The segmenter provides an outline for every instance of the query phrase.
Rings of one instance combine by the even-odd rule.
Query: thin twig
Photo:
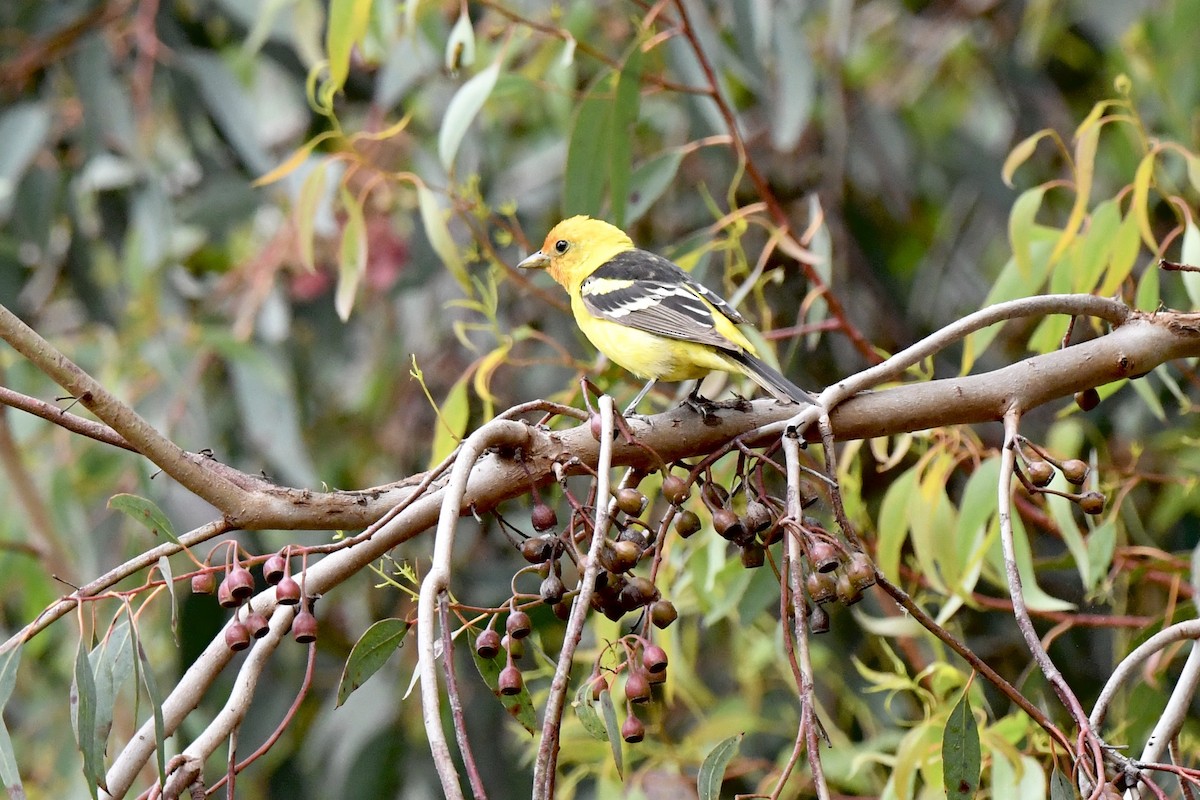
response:
[[[472,791],[476,800],[487,800],[487,794],[477,767],[466,729],[466,724],[453,656],[453,645],[452,626],[449,614],[449,601],[448,594],[444,592],[440,595],[438,605],[439,621],[442,637],[442,657],[447,689],[447,695],[455,730],[457,742]]]

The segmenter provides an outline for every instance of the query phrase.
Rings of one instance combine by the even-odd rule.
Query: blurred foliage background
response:
[[[756,265],[772,230],[746,219],[764,199],[740,168],[702,64],[673,24],[674,6],[629,2],[373,2],[354,49],[334,53],[327,25],[331,8],[316,0],[16,0],[0,7],[0,300],[189,451],[208,450],[248,473],[260,470],[283,485],[359,489],[419,471],[494,411],[535,397],[575,398],[574,379],[594,365],[565,312],[566,300],[535,279],[531,285],[509,266],[540,243],[551,224],[567,213],[597,213],[623,223],[640,245],[676,258],[711,286],[730,291],[751,274],[758,282],[744,306],[765,330],[774,329],[784,371],[804,386],[819,387],[868,363],[841,335],[820,335],[821,302],[798,314],[804,273],[784,256]],[[796,231],[813,226],[818,269],[869,342],[890,353],[983,304],[1010,254],[1013,207],[1020,191],[1072,176],[1074,165],[1048,143],[1018,169],[1014,190],[1002,181],[1002,165],[1016,143],[1044,128],[1067,140],[1098,101],[1117,97],[1142,137],[1200,145],[1200,2],[686,2],[693,30],[734,113],[749,156]],[[603,796],[674,791],[711,745],[731,733],[748,732],[731,777],[748,792],[791,746],[791,678],[779,656],[776,585],[767,572],[748,573],[720,547],[695,546],[669,573],[681,610],[691,616],[673,640],[673,701],[656,718],[623,783],[606,760],[607,745],[577,734],[564,745],[565,793],[578,782]],[[27,622],[64,590],[151,546],[147,533],[105,507],[120,490],[154,497],[181,530],[207,521],[210,510],[128,456],[14,412],[0,414],[0,600],[7,633]],[[374,619],[410,611],[410,596],[368,574],[323,601],[316,686],[283,739],[238,782],[245,797],[438,796],[414,699],[403,700],[413,659],[405,652],[351,698],[349,707],[333,710],[332,692],[350,645]],[[845,611],[820,645],[817,668],[833,747],[825,756],[831,780],[846,795],[927,796],[941,785],[893,769],[898,750],[926,767],[937,743],[908,735],[950,708],[966,677],[944,652],[919,637],[902,646],[868,634]],[[1093,449],[1121,469],[1167,477],[1129,487],[1143,512],[1122,514],[1117,543],[1180,553],[1195,545],[1193,421],[1175,416],[1169,426],[1148,402],[1125,391],[1085,420],[1058,425],[1050,412],[1036,422],[1067,451]],[[5,715],[30,797],[85,796],[66,703],[78,630],[61,623],[26,646],[25,664]],[[1098,552],[1096,579],[1082,586],[1061,541],[1039,542],[1043,588],[1083,609],[1144,617],[1150,630],[1176,614],[1177,576],[1158,569],[1135,595],[1130,562]],[[167,602],[150,603],[140,618],[143,637],[165,687],[212,637],[226,616],[208,599],[181,596],[176,639]],[[528,743],[473,675],[466,681],[472,730],[496,744],[479,753],[494,798],[527,793]],[[505,598],[518,557],[486,521],[464,549],[456,585],[470,587],[474,604]],[[1059,640],[1076,691],[1091,697],[1132,634],[1120,626],[1070,630]],[[959,631],[1003,673],[1038,695],[1040,677],[1024,671],[1028,660],[1007,613],[972,614]],[[261,741],[291,702],[303,670],[302,648],[285,648],[250,712],[243,742]],[[1113,199],[1129,185],[1145,148],[1139,134],[1105,134],[1096,159],[1093,196]],[[1024,725],[989,716],[995,782],[1022,780],[1022,758],[1045,747]],[[0,355],[3,385],[49,400],[56,387],[6,349]],[[897,472],[851,467],[865,520],[878,513]],[[981,360],[985,367],[1023,354],[1029,330],[1010,325]],[[319,543],[329,534],[243,533],[258,553],[288,542]],[[1192,212],[1155,198],[1149,221],[1166,237]],[[1038,214],[1062,224],[1075,197],[1051,185]],[[1140,687],[1130,705],[1159,709],[1170,672]],[[123,741],[146,707],[118,706],[114,741]],[[184,736],[219,708],[218,692],[185,724]],[[611,369],[599,378],[623,396],[636,390]],[[1189,306],[1185,289],[1163,282],[1167,305]],[[1153,720],[1121,716],[1124,734],[1142,732]],[[415,540],[398,561],[421,562],[427,543]],[[86,624],[103,631],[114,610],[97,608]],[[345,84],[336,96],[322,94],[343,63]],[[562,634],[548,614],[536,618],[549,640]],[[926,666],[938,680],[917,684],[912,676]],[[1186,186],[1182,162],[1163,173]]]

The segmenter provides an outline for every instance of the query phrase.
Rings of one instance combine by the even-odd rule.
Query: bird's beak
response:
[[[540,250],[535,252],[517,264],[517,267],[521,269],[542,269],[548,267],[551,259]]]

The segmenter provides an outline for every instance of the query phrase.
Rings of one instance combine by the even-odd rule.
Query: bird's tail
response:
[[[758,358],[744,351],[725,351],[729,358],[737,367],[781,402],[789,402],[817,404],[816,398],[789,380],[779,372]]]

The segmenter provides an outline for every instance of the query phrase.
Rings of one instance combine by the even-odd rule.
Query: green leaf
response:
[[[1096,293],[1102,296],[1112,295],[1131,273],[1140,249],[1141,242],[1138,232],[1138,223],[1134,213],[1128,213],[1123,219],[1115,234],[1109,253],[1109,266],[1104,280]]]
[[[618,775],[623,777],[623,771],[622,738],[614,704],[610,692],[602,692],[600,701],[605,727],[613,756]]]
[[[876,563],[882,572],[892,580],[900,579],[899,571],[900,555],[909,531],[909,509],[916,494],[917,480],[918,475],[916,468],[910,468],[889,486],[883,499],[878,519],[878,531]]]
[[[809,48],[807,32],[797,15],[780,8],[782,13],[773,26],[773,36],[775,72],[769,107],[771,115],[770,134],[772,147],[777,151],[785,153],[794,150],[809,121],[816,94],[816,72]]]
[[[23,644],[19,643],[0,655],[0,710],[3,710],[11,696],[15,683],[22,652]]]
[[[1087,551],[1091,569],[1085,587],[1090,590],[1096,589],[1107,574],[1111,566],[1113,554],[1115,550],[1116,530],[1115,523],[1110,519],[1095,527],[1090,533],[1087,539]]]
[[[472,656],[478,671],[508,713],[514,717],[531,735],[535,735],[537,731],[537,722],[532,700],[527,687],[523,686],[519,694],[512,696],[501,695],[498,689],[499,674],[502,668],[501,662],[497,659],[486,659],[479,656],[472,647]]]
[[[0,140],[6,144],[0,151],[0,221],[8,220],[18,185],[25,173],[45,144],[45,139],[50,129],[52,118],[48,104],[25,102],[8,105],[0,116]]]
[[[1050,800],[1078,800],[1079,795],[1075,787],[1067,776],[1055,765],[1051,774],[1049,783],[1050,793]]]
[[[132,494],[122,493],[110,497],[107,508],[123,512],[147,528],[155,535],[161,534],[178,545],[179,540],[170,521],[162,511],[150,500]]]
[[[620,72],[611,117],[610,146],[608,150],[609,166],[609,187],[611,220],[619,227],[624,227],[632,166],[633,137],[639,111],[642,52],[640,46],[634,45]]]
[[[161,697],[151,665],[139,638],[135,637],[134,644],[137,653],[141,679],[144,684],[149,702],[151,706],[155,739],[155,750],[158,773],[160,784],[165,785],[166,781],[165,730],[165,724],[161,706]]]
[[[446,458],[458,445],[464,436],[469,418],[468,376],[464,375],[452,385],[444,401],[436,411],[439,422],[435,429],[430,461],[431,468]]]
[[[368,245],[365,221],[362,207],[346,187],[342,186],[340,190],[340,198],[347,215],[343,229],[338,261],[338,281],[335,296],[335,308],[340,318],[344,321],[348,320],[352,312],[359,284],[365,272],[368,255]]]
[[[102,758],[96,737],[96,690],[95,679],[82,637],[77,648],[70,701],[72,712],[72,721],[78,747],[83,757],[83,768],[89,791],[93,798],[98,798],[98,787],[107,789],[104,784],[105,779]]]
[[[636,167],[631,174],[626,211],[625,225],[631,224],[641,218],[663,194],[674,179],[683,160],[683,152],[679,150],[670,150],[654,157]]]
[[[610,124],[612,75],[598,83],[578,105],[567,152],[564,193],[564,216],[580,214],[598,216],[602,206],[606,168],[609,162],[599,154],[607,153]]]
[[[1180,259],[1182,263],[1194,266],[1200,266],[1200,230],[1190,218],[1186,221],[1182,238]],[[1183,271],[1179,273],[1191,304],[1191,309],[1200,309],[1200,273],[1192,271]]]
[[[0,720],[0,780],[3,784],[10,800],[24,800],[26,796],[21,779],[15,756],[15,752],[10,735],[1,717]]]
[[[959,701],[951,712],[944,730],[942,745],[943,778],[948,800],[968,800],[975,797],[979,787],[981,762],[980,738],[978,728],[970,707],[968,685]]]
[[[390,618],[378,621],[367,629],[353,647],[344,667],[338,687],[336,706],[342,706],[353,691],[364,683],[383,666],[393,653],[401,647],[410,627],[409,623],[401,619]]]
[[[500,65],[498,61],[474,76],[461,86],[449,103],[438,135],[438,148],[439,158],[445,170],[450,171],[458,149],[469,127],[479,113],[494,87],[500,74]]]
[[[111,731],[117,695],[132,670],[133,662],[130,646],[130,626],[128,620],[124,620],[111,630],[104,640],[91,651],[90,658],[96,685],[96,704],[95,727],[99,751],[104,754]]]
[[[725,773],[728,765],[736,754],[745,733],[740,733],[722,740],[705,756],[698,773],[697,785],[699,800],[718,800]]]
[[[176,595],[175,584],[169,558],[165,556],[161,556],[158,561],[157,566],[164,579],[166,587],[170,597],[171,605],[171,631],[178,641],[178,599]]]
[[[314,251],[315,247],[315,232],[318,210],[323,201],[327,203],[325,188],[327,169],[330,162],[326,159],[320,159],[306,175],[299,191],[294,211],[300,259],[302,265],[310,272],[316,272]]]
[[[588,735],[599,741],[605,741],[609,738],[605,726],[596,710],[597,701],[592,700],[592,691],[593,683],[590,679],[583,682],[576,691],[572,705],[578,718]]]
[[[1033,275],[1031,249],[1036,215],[1041,206],[1047,186],[1039,185],[1023,192],[1014,203],[1009,218],[1009,236],[1014,258],[1021,276],[1027,280]]]
[[[444,215],[435,194],[424,185],[418,185],[417,189],[419,210],[425,234],[432,248],[466,293],[471,294],[471,283],[461,256],[451,235]]]
[[[364,38],[369,23],[372,0],[330,0],[326,41],[326,49],[329,62],[329,76],[328,91],[332,94],[341,90],[348,76],[352,50],[355,44]]]

